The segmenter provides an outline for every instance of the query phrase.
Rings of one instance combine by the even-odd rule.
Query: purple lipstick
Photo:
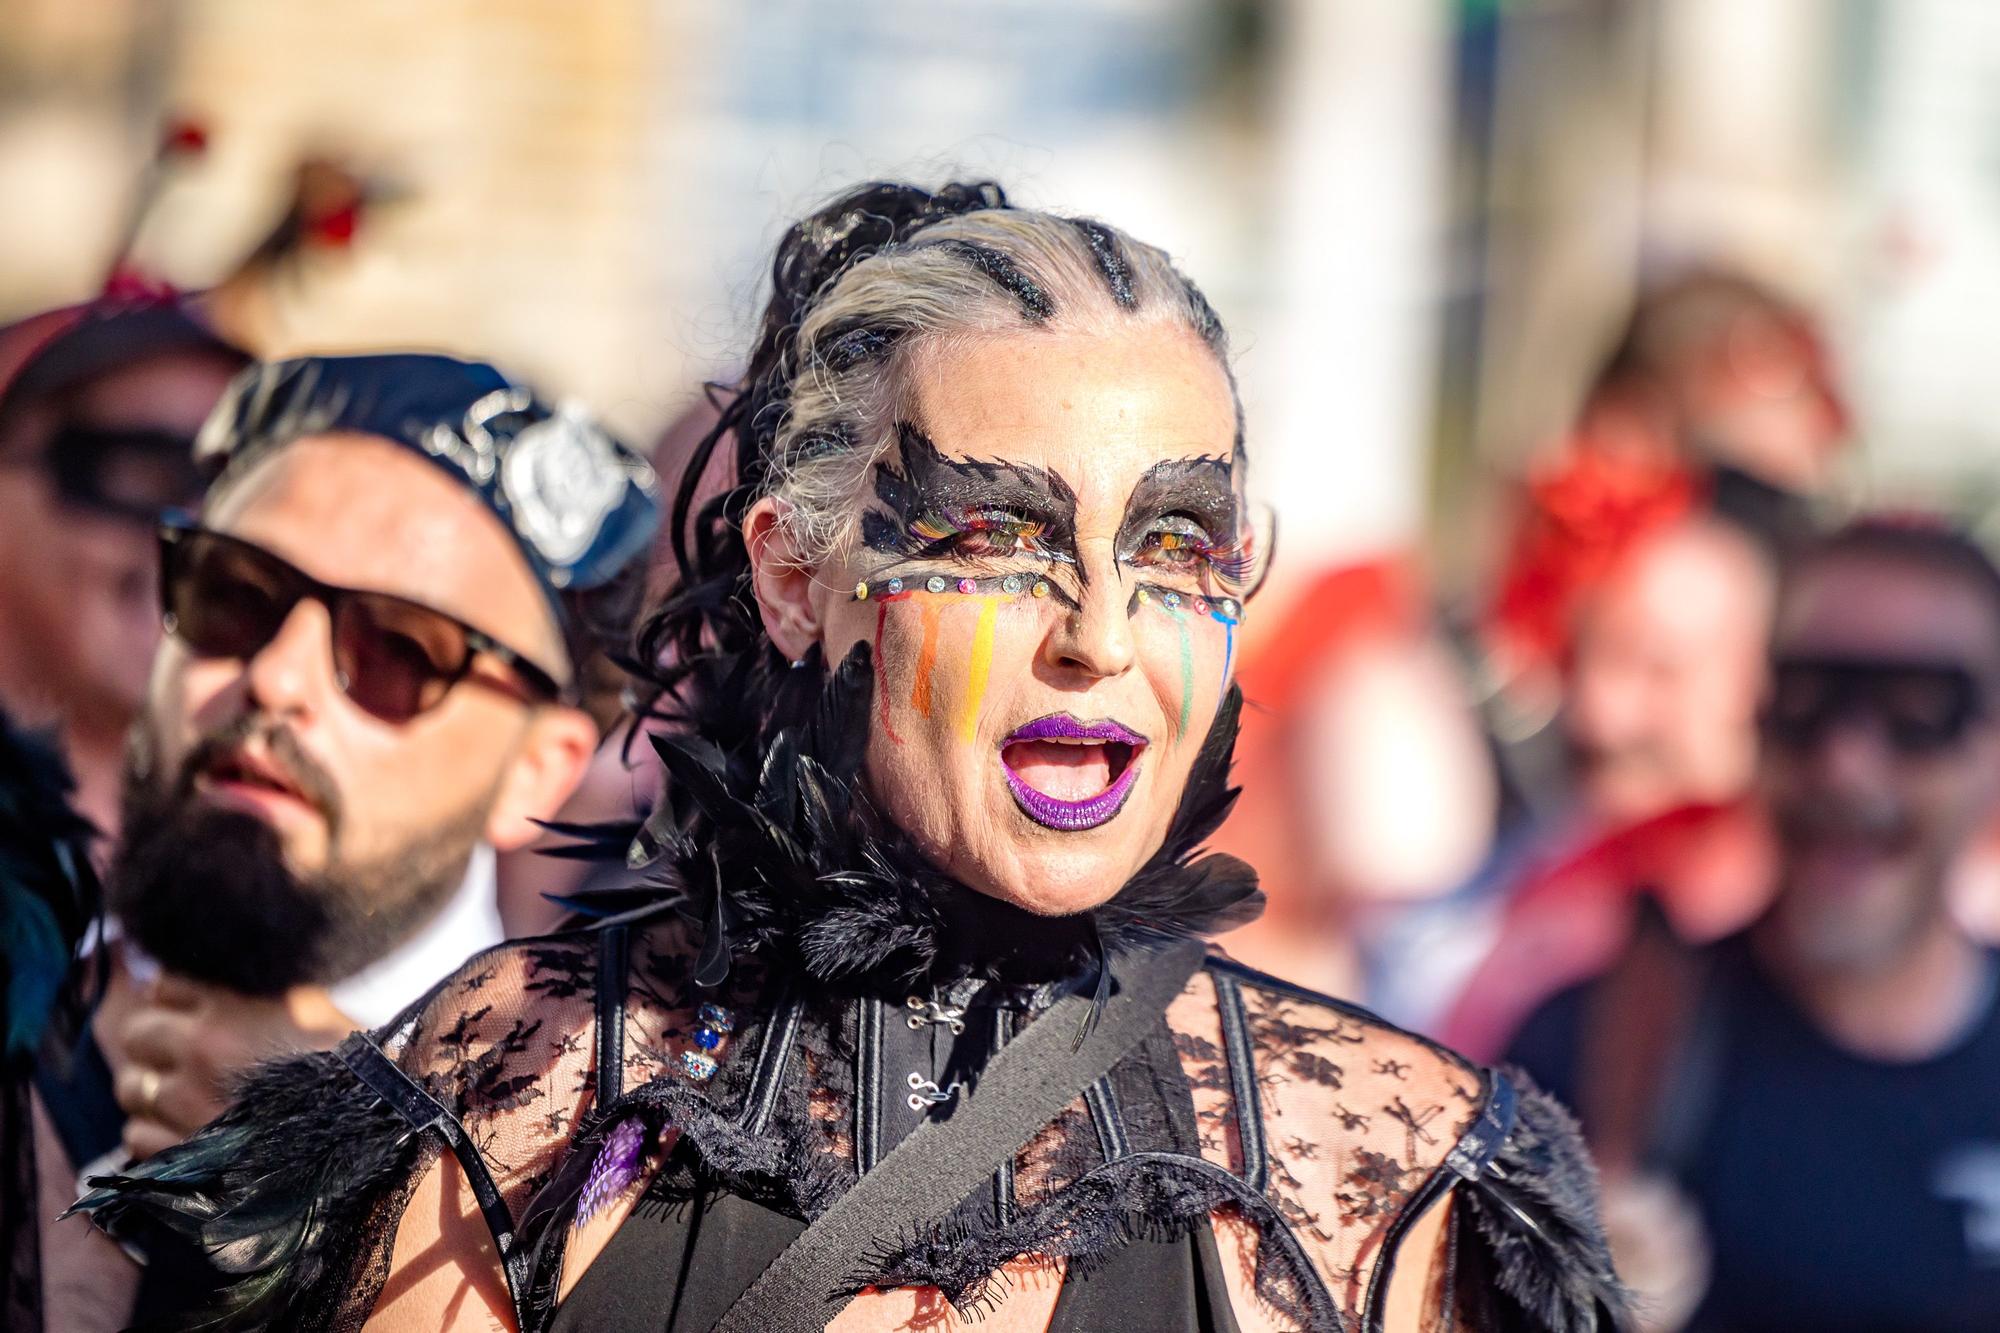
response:
[[[1067,714],[1053,714],[1030,722],[1015,730],[1001,743],[1001,758],[1009,789],[1020,808],[1032,821],[1057,831],[1080,831],[1104,825],[1119,813],[1137,781],[1139,753],[1147,743],[1146,738],[1114,721],[1084,722]],[[1095,794],[1073,799],[1044,792],[1023,776],[1022,769],[1037,773],[1045,781],[1062,769],[1094,770],[1107,780]]]

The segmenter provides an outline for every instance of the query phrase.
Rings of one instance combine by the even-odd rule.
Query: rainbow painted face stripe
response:
[[[901,745],[893,717],[901,703],[882,651],[890,606],[909,599],[920,621],[906,701],[910,714],[932,717],[940,639],[946,611],[960,602],[975,605],[962,702],[950,724],[966,742],[976,741],[1001,609],[1024,599],[1050,600],[1075,613],[1091,588],[1091,573],[1080,559],[1076,533],[1077,495],[1061,474],[1008,460],[946,456],[920,427],[905,420],[897,424],[897,449],[874,467],[874,503],[861,517],[861,544],[885,561],[853,589],[854,600],[878,605],[874,641],[882,733]],[[1239,473],[1231,457],[1197,455],[1154,462],[1134,482],[1113,540],[1115,561],[1138,582],[1126,614],[1150,607],[1170,617],[1178,635],[1181,693],[1179,724],[1184,732],[1193,718],[1196,671],[1193,626],[1205,617],[1223,626],[1223,680],[1233,666],[1234,632],[1243,612],[1239,597],[1206,595],[1143,581],[1149,577],[1215,583],[1237,592],[1255,587],[1253,549],[1244,528]],[[1128,748],[1129,763],[1114,765],[1107,790],[1080,802],[1064,802],[1028,787],[1010,767],[1007,779],[1025,813],[1051,828],[1082,829],[1115,817],[1132,785],[1138,748]],[[967,572],[997,565],[1014,572],[980,575]]]
[[[890,605],[915,599],[922,621],[922,635],[907,706],[921,717],[930,717],[942,612],[950,603],[971,601],[979,605],[969,658],[965,702],[955,724],[963,740],[976,739],[979,711],[990,675],[994,630],[1000,605],[1025,598],[1069,600],[1042,577],[1018,573],[982,578],[951,578],[936,573],[856,583],[852,600],[876,603],[875,660],[881,663],[884,632]],[[1185,731],[1192,714],[1194,687],[1194,650],[1189,618],[1203,616],[1225,627],[1224,680],[1233,664],[1234,631],[1241,618],[1241,603],[1231,597],[1212,598],[1142,585],[1134,593],[1130,610],[1153,606],[1172,618],[1179,632],[1182,695],[1179,726]],[[902,742],[893,725],[891,691],[885,679],[877,687],[883,732],[898,745]],[[1102,800],[1114,790],[1129,791],[1130,767],[1111,790],[1083,805]],[[1115,814],[1125,798],[1121,795],[1106,807],[1105,820]],[[1024,787],[1009,769],[1008,778],[1018,800]],[[1050,823],[1050,827],[1083,828],[1093,823]],[[1023,800],[1023,808],[1034,818],[1040,809]],[[1036,792],[1042,801],[1063,804]]]

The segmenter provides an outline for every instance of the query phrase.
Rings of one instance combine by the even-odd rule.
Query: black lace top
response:
[[[868,695],[848,663],[834,677],[812,723],[747,770],[693,743],[663,742],[674,791],[641,839],[673,867],[676,891],[597,905],[620,913],[592,930],[509,944],[477,957],[383,1033],[260,1071],[221,1121],[83,1201],[103,1224],[138,1239],[164,1231],[201,1243],[226,1279],[209,1311],[227,1326],[359,1329],[378,1298],[412,1188],[442,1150],[457,1153],[493,1231],[522,1327],[706,1327],[760,1267],[923,1120],[973,1096],[986,1063],[1067,993],[1107,979],[1106,958],[1233,922],[1255,906],[1254,881],[1239,864],[1193,852],[1228,807],[1225,772],[1235,710],[1227,707],[1165,848],[1112,902],[1083,917],[1044,921],[949,885],[872,817],[848,770],[821,764]],[[1357,1010],[1211,956],[1142,1039],[933,1228],[878,1236],[828,1305],[865,1288],[917,1288],[964,1307],[995,1297],[994,1276],[1025,1257],[1062,1263],[1056,1327],[1088,1327],[1090,1302],[1168,1301],[1189,1328],[1376,1328],[1400,1244],[1417,1216],[1449,1192],[1450,1262],[1430,1304],[1437,1327],[1572,1329],[1615,1326],[1623,1306],[1594,1213],[1592,1176],[1565,1113],[1529,1089]],[[598,1263],[559,1304],[563,1256],[575,1221],[637,1183],[640,1162],[662,1163]],[[649,1274],[648,1294],[607,1324],[605,1284],[620,1270]]]

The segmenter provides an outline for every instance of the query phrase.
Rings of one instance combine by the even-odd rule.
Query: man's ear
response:
[[[486,839],[497,851],[513,851],[539,839],[544,832],[536,823],[555,817],[581,782],[599,742],[599,730],[589,715],[576,708],[552,706],[539,709],[531,720],[520,748],[503,776],[501,786],[487,819]]]
[[[788,660],[797,661],[821,638],[821,625],[813,600],[813,571],[801,558],[793,540],[781,522],[780,506],[783,502],[774,497],[766,497],[753,505],[743,522],[743,533],[752,568],[752,585],[766,631],[775,647]]]

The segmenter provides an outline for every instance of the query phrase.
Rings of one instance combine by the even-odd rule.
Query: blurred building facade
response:
[[[207,131],[207,152],[172,169],[138,229],[137,257],[181,286],[214,282],[272,223],[302,157],[327,154],[392,187],[347,248],[294,263],[252,314],[266,351],[406,344],[487,350],[559,389],[593,399],[630,432],[650,433],[741,345],[757,300],[757,262],[786,218],[859,175],[992,173],[1029,202],[1107,216],[1171,248],[1203,282],[1236,332],[1263,484],[1279,500],[1296,584],[1323,562],[1440,535],[1446,560],[1483,554],[1468,525],[1484,478],[1560,427],[1634,292],[1649,279],[1696,260],[1737,264],[1833,311],[1876,475],[1955,475],[1991,441],[1978,327],[2000,296],[2000,187],[1984,128],[2000,62],[2000,18],[1979,0],[1774,0],[1754,6],[1723,0],[1025,0],[832,6],[789,0],[702,7],[629,0],[560,7],[541,0],[358,0],[337,6],[273,5],[256,0],[0,0],[0,185],[35,205],[0,218],[0,314],[20,313],[89,291],[118,245],[162,123],[191,116]]]

